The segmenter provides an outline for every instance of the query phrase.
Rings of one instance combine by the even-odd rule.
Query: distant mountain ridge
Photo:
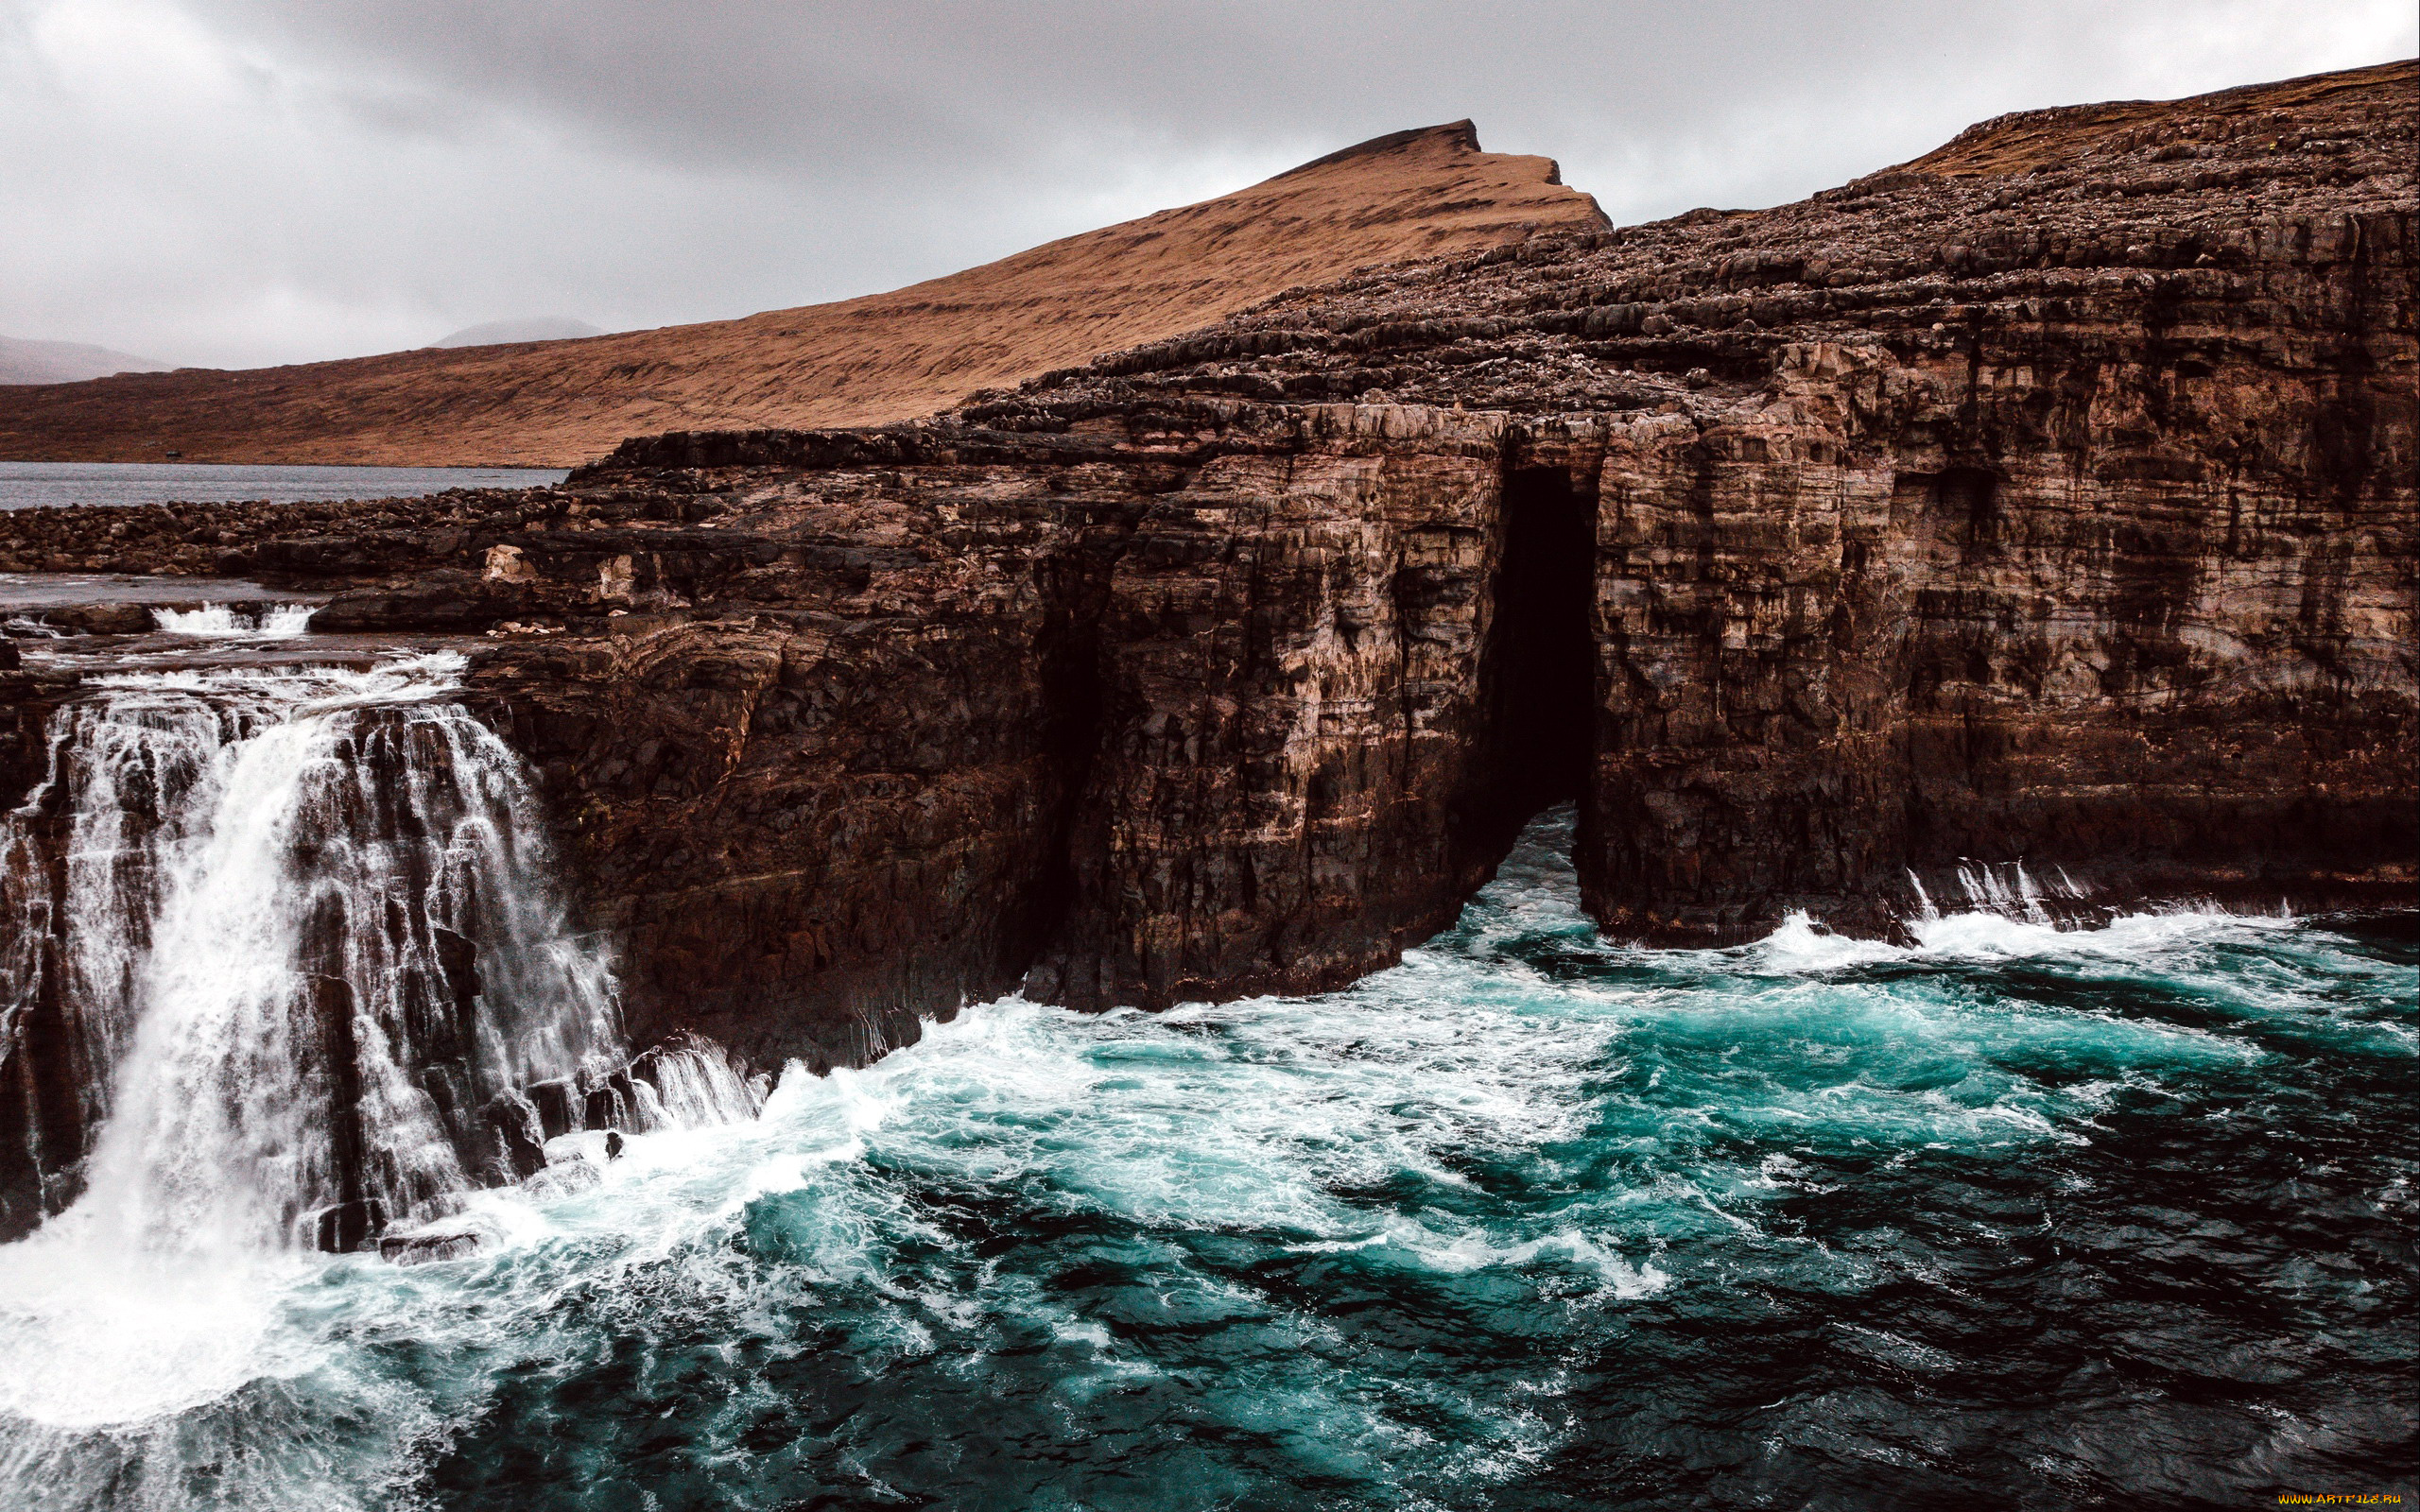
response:
[[[605,334],[602,329],[575,318],[557,316],[542,316],[491,321],[460,329],[430,344],[442,349],[586,338]]]
[[[172,369],[173,365],[89,344],[0,336],[0,385],[26,386],[78,382],[126,372],[164,372]]]
[[[1564,185],[1551,159],[1483,152],[1468,120],[1379,137],[1226,196],[1050,243],[981,266],[884,294],[718,321],[535,346],[447,347],[292,367],[113,378],[73,387],[0,391],[0,457],[48,460],[155,460],[171,449],[201,461],[571,465],[604,455],[625,437],[673,430],[877,423],[934,413],[979,388],[1003,387],[1110,351],[1166,338],[1210,323],[1291,287],[1328,282],[1369,266],[1519,242],[1541,231],[1604,226],[1594,198]]]

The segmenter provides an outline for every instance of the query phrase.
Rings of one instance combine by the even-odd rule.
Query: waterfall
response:
[[[356,671],[330,668],[228,669],[98,677],[49,719],[46,776],[0,829],[0,1413],[68,1430],[157,1418],[293,1369],[281,1311],[307,1274],[312,1249],[356,1249],[391,1225],[423,1226],[388,1241],[410,1259],[448,1259],[479,1249],[476,1234],[428,1230],[475,1186],[521,1181],[538,1195],[593,1185],[614,1131],[732,1122],[754,1114],[768,1089],[702,1040],[659,1047],[631,1060],[617,1027],[608,957],[571,931],[534,795],[516,754],[451,697],[463,659],[439,654]]]
[[[384,1225],[440,1215],[465,1187],[527,1176],[542,1137],[525,1091],[535,1084],[600,1085],[623,1061],[606,958],[569,934],[548,845],[517,756],[447,694],[462,662],[446,655],[361,672],[321,668],[117,676],[52,719],[48,777],[0,833],[0,916],[10,927],[0,967],[0,1045],[21,1150],[50,1185],[49,1208],[82,1183],[72,1209],[53,1221],[113,1250],[166,1255],[351,1246]]]
[[[206,602],[195,610],[154,610],[152,617],[162,631],[180,635],[216,639],[288,639],[304,634],[315,607],[308,604],[281,604],[267,606],[255,611],[239,610],[233,606]]]

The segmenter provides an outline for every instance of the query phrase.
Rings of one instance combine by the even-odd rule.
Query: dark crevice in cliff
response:
[[[1972,561],[1989,558],[1999,543],[2001,530],[1999,479],[1993,472],[1975,467],[1958,466],[1947,469],[1932,480],[1933,507],[1958,527],[1962,559]]]
[[[1040,870],[1028,895],[1019,971],[1029,969],[1036,955],[1059,936],[1075,904],[1080,886],[1075,853],[1077,815],[1091,777],[1099,743],[1103,694],[1097,627],[1089,633],[1073,634],[1045,658],[1044,682],[1049,712],[1045,739],[1059,789]]]
[[[1562,468],[1516,468],[1506,480],[1504,547],[1495,589],[1495,616],[1481,671],[1489,753],[1481,774],[1485,787],[1473,805],[1477,841],[1492,863],[1507,850],[1523,823],[1554,804],[1582,798],[1593,755],[1596,659],[1592,629],[1597,501]]]
[[[1107,695],[1103,667],[1102,624],[1112,578],[1130,543],[1134,522],[1131,517],[1104,530],[1075,561],[1055,564],[1049,600],[1054,605],[1039,644],[1046,720],[1042,735],[1056,787],[1039,867],[1022,901],[1024,919],[1017,936],[1012,970],[1040,999],[1056,1002],[1065,991],[1066,930],[1084,890],[1079,853],[1082,807],[1101,751]]]

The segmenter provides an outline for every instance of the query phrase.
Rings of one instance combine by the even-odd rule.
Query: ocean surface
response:
[[[282,503],[372,499],[424,495],[454,488],[525,488],[557,483],[568,475],[564,470],[501,468],[416,468],[160,463],[60,463],[0,461],[0,511],[46,506],[265,501]]]
[[[70,1340],[22,1245],[0,1250],[0,1504],[12,1508],[1021,1509],[2118,1508],[2274,1505],[2279,1493],[2414,1490],[2414,1079],[2420,959],[2407,931],[2179,911],[2066,931],[1984,912],[1914,920],[1915,946],[1844,941],[1800,919],[1741,949],[1664,953],[1609,946],[1577,910],[1565,814],[1542,820],[1455,929],[1348,991],[1091,1018],[1013,1000],[977,1005],[866,1072],[784,1077],[754,1120],[639,1137],[588,1191],[476,1195],[484,1252],[430,1265],[287,1254],[268,1279],[215,1304],[80,1284],[92,1348],[17,1349],[28,1334]]]

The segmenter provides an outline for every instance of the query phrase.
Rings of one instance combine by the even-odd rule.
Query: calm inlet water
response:
[[[194,1391],[125,1367],[147,1297],[112,1300],[136,1321],[94,1355],[13,1349],[47,1303],[0,1297],[0,1503],[11,1507],[954,1508],[2242,1507],[2290,1490],[2412,1489],[2415,951],[2293,920],[2180,914],[2065,933],[1988,914],[1926,920],[1917,948],[1841,941],[1797,921],[1741,950],[1662,954],[1608,947],[1577,911],[1564,819],[1543,821],[1452,932],[1347,992],[1098,1018],[1010,1001],[978,1006],[865,1073],[786,1077],[752,1122],[639,1136],[592,1190],[476,1196],[487,1252],[428,1266],[288,1254],[259,1280]]]
[[[568,474],[562,470],[507,468],[415,468],[159,463],[60,463],[0,461],[0,511],[45,506],[266,501],[280,503],[357,500],[418,496],[456,488],[527,488],[559,483]]]

